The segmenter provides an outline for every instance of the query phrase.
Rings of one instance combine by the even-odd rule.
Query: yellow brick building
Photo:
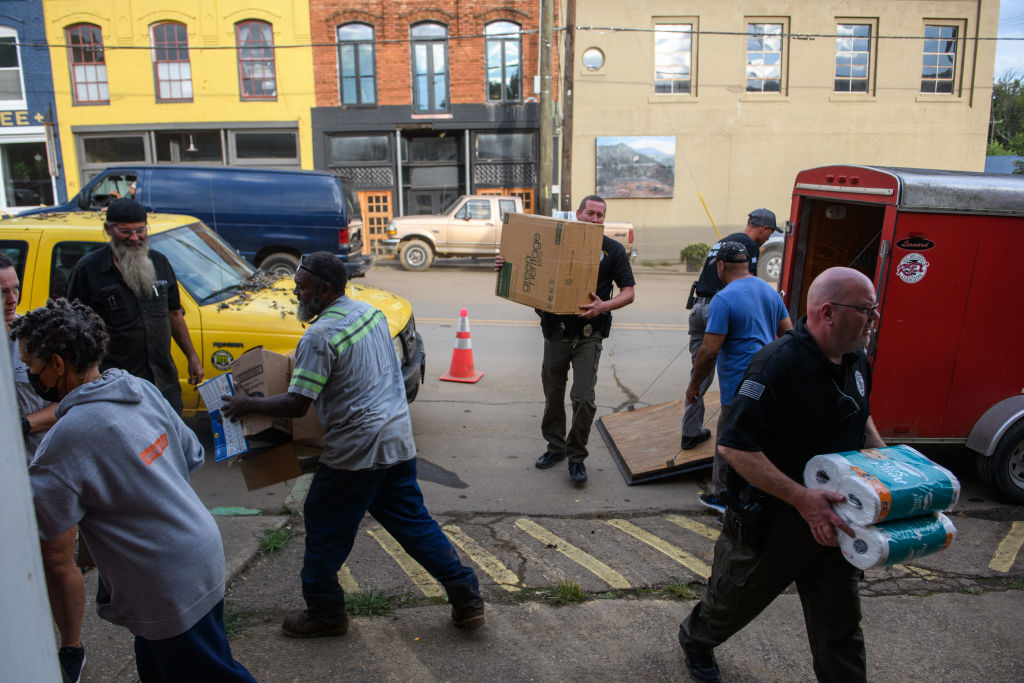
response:
[[[50,49],[65,176],[70,196],[102,168],[120,163],[179,163],[312,169],[310,110],[315,105],[308,2],[251,3],[240,0],[43,0],[46,34]]]

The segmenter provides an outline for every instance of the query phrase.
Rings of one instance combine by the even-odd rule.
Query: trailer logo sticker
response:
[[[219,349],[212,354],[211,359],[211,364],[217,369],[223,371],[227,371],[230,367],[234,359],[230,352],[223,349]]]
[[[866,387],[864,378],[862,374],[859,370],[856,370],[854,374],[855,374],[855,380],[858,392],[862,397],[866,397]]]
[[[897,241],[895,246],[908,251],[923,251],[931,249],[935,246],[934,242],[922,237],[911,237]]]
[[[903,257],[896,269],[897,276],[906,283],[911,284],[916,283],[923,279],[930,264],[921,253],[912,253]]]

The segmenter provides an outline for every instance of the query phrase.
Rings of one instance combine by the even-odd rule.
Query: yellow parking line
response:
[[[473,539],[462,531],[458,526],[452,525],[443,526],[443,530],[449,538],[455,544],[464,552],[486,573],[502,588],[510,592],[517,592],[522,586],[517,575],[506,567],[498,558],[482,547]]]
[[[343,565],[337,574],[342,589],[347,593],[356,593],[360,592],[360,588],[347,567]]]
[[[619,573],[607,565],[531,520],[523,518],[515,522],[516,526],[536,539],[546,544],[594,574],[614,588],[621,589],[627,589],[631,587],[627,580]]]
[[[936,580],[936,575],[930,571],[916,566],[901,564],[894,564],[892,567],[906,573],[914,574],[926,580],[931,581]]]
[[[649,545],[703,578],[709,578],[712,568],[704,562],[680,548],[640,528],[625,520],[613,519],[606,522],[610,525]]]
[[[444,597],[444,592],[439,583],[401,548],[400,544],[383,528],[378,527],[367,531],[396,562],[401,568],[427,597]]]
[[[719,531],[709,526],[679,515],[670,514],[665,516],[666,520],[692,532],[705,537],[713,541],[717,540],[720,534]]]
[[[990,563],[989,568],[1002,573],[1007,573],[1012,567],[1021,548],[1024,543],[1024,522],[1014,520],[1008,533],[1000,543]]]

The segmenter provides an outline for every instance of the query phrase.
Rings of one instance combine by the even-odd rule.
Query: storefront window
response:
[[[330,138],[329,155],[329,164],[389,162],[390,158],[388,137],[383,135],[373,136],[342,136]]]
[[[223,156],[220,130],[212,131],[177,131],[155,132],[157,163],[194,163],[213,162],[219,164],[223,163]]]
[[[32,143],[13,143],[0,145],[0,161],[4,180],[5,202],[8,207],[19,206],[54,205],[53,183],[48,170],[45,142]]]
[[[84,138],[83,143],[86,164],[103,163],[108,164],[124,162],[142,162],[146,160],[144,137],[136,134],[136,136],[102,137],[94,137]]]
[[[534,159],[533,142],[533,133],[477,133],[476,138],[476,156],[478,160],[485,161],[497,160],[504,161],[511,160]]]
[[[235,156],[239,159],[295,159],[298,155],[297,138],[294,133],[287,132],[283,133],[261,132],[246,133],[238,132],[235,136]]]

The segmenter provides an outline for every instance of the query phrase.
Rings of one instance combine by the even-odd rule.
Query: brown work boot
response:
[[[282,631],[286,636],[294,638],[310,638],[330,636],[341,636],[347,632],[349,624],[348,614],[343,613],[341,620],[337,621],[326,622],[311,616],[307,609],[286,616],[282,623]]]
[[[455,583],[445,586],[451,606],[451,620],[456,627],[468,630],[473,630],[483,625],[485,620],[485,606],[479,591],[474,589],[468,583]]]

